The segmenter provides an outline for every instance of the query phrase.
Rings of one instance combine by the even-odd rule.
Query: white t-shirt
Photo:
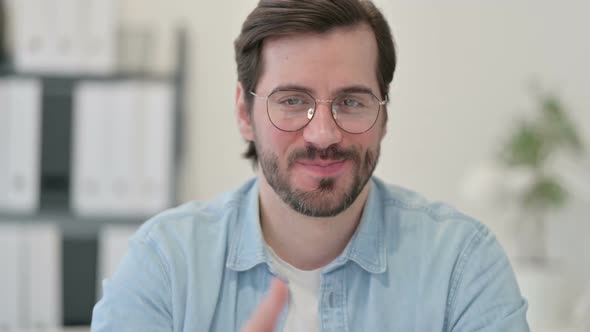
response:
[[[288,280],[289,297],[288,302],[288,310],[285,324],[283,332],[314,332],[319,331],[318,308],[318,302],[320,282],[320,269],[308,271],[298,269],[281,259],[271,248],[267,246],[271,255],[273,263],[283,277]]]

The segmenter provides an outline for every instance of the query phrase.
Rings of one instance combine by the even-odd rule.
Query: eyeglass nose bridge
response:
[[[333,103],[335,99],[314,99],[316,105],[308,110],[307,115],[308,120],[311,121],[316,111],[318,102],[319,103],[326,103],[330,104],[331,110],[332,115],[335,120],[337,115],[335,110],[332,106],[332,102]]]
[[[318,103],[331,103],[335,100],[333,99],[316,99],[314,100]]]

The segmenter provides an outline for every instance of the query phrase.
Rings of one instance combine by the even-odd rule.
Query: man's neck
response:
[[[367,183],[353,204],[339,215],[332,217],[309,217],[296,212],[279,197],[266,181],[263,175],[260,175],[260,195],[259,199],[261,227],[265,241],[274,251],[282,259],[295,267],[304,270],[311,270],[323,267],[335,259],[345,248],[355,231],[360,221],[363,209],[369,193],[370,182]]]

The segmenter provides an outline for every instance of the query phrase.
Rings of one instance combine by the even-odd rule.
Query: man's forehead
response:
[[[310,79],[314,79],[323,74],[329,74],[333,90],[340,89],[352,85],[372,86],[374,91],[377,83],[376,71],[377,65],[377,44],[370,26],[363,24],[335,28],[326,32],[318,33],[305,33],[271,37],[264,42],[261,54],[261,81],[266,81],[274,88],[279,85],[290,84],[306,86],[308,91],[313,92],[313,87],[306,83]]]

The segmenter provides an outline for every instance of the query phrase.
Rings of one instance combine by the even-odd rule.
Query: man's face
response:
[[[256,144],[259,160],[259,167],[268,183],[281,199],[295,210],[307,216],[335,216],[350,206],[361,192],[372,174],[378,160],[380,143],[385,133],[383,106],[375,125],[367,132],[360,134],[350,134],[339,128],[332,116],[330,103],[316,103],[316,111],[310,123],[302,129],[294,132],[286,132],[278,129],[269,121],[265,100],[255,98],[251,116],[245,121],[249,130],[243,130],[244,124],[240,124],[243,136]],[[262,52],[263,68],[255,93],[260,96],[267,96],[277,88],[292,87],[303,89],[316,99],[331,100],[345,89],[363,87],[382,100],[376,75],[377,47],[372,30],[366,24],[353,27],[338,28],[322,34],[307,34],[279,37],[265,40]],[[241,118],[247,117],[241,110]],[[242,95],[248,91],[239,91]]]

